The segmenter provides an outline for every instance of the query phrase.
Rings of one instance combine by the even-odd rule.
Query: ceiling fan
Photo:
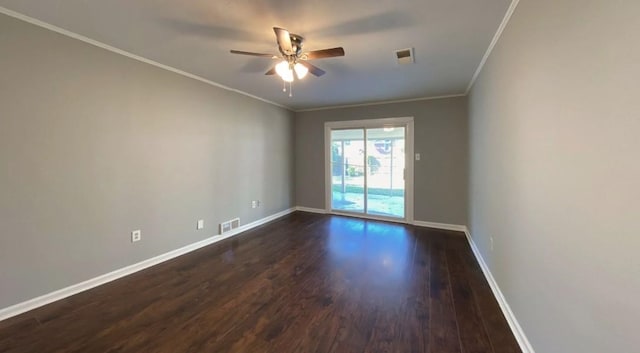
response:
[[[304,52],[302,50],[304,39],[302,36],[291,33],[285,29],[277,27],[273,28],[276,36],[280,55],[267,54],[235,50],[229,51],[233,54],[247,55],[251,56],[266,57],[273,59],[281,59],[281,61],[268,70],[264,75],[272,75],[277,74],[286,82],[290,83],[294,81],[294,72],[297,79],[303,79],[309,72],[313,75],[319,77],[325,74],[325,71],[308,62],[310,60],[334,57],[345,56],[344,48],[340,47]]]

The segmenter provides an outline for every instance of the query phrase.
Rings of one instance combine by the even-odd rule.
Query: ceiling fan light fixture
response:
[[[285,82],[292,82],[294,78],[293,76],[293,72],[290,67],[289,63],[285,60],[282,61],[275,66],[276,72]]]
[[[296,63],[294,67],[294,69],[296,73],[298,79],[302,79],[306,76],[309,71],[309,69],[305,66],[300,63]]]
[[[281,77],[284,82],[293,82],[293,73],[292,71],[288,71],[290,72],[288,73]]]
[[[282,77],[286,75],[290,71],[288,62],[283,60],[275,66],[276,72],[278,75]]]
[[[293,82],[294,78],[293,72],[292,71],[288,71],[285,75],[281,76],[284,81],[287,82]]]

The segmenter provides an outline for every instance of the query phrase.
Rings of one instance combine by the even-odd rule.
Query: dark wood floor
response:
[[[521,352],[462,234],[360,219],[296,212],[277,221],[146,270],[13,318],[0,322],[0,352],[250,352],[338,352],[427,352],[442,353]]]

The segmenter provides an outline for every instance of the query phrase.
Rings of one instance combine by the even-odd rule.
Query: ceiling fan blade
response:
[[[242,51],[234,50],[230,50],[230,51],[232,54],[236,54],[245,55],[263,57],[276,58],[278,57],[272,54],[258,53]]]
[[[326,72],[323,70],[315,66],[308,62],[303,60],[300,60],[297,62],[301,64],[310,70],[308,71],[315,76],[319,77],[325,74]]]
[[[273,67],[264,74],[266,75],[272,75],[276,74],[276,70],[275,66]]]
[[[290,55],[295,54],[294,53],[290,36],[290,34],[287,30],[282,28],[274,27],[274,31],[276,35],[278,44],[283,52],[287,55]]]
[[[334,48],[311,51],[306,53],[306,58],[307,60],[327,58],[334,57],[344,56],[345,54],[344,49],[341,47],[338,47]]]

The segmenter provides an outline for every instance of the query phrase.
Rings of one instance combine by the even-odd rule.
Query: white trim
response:
[[[475,243],[467,227],[466,226],[464,231],[470,246],[495,297],[523,353],[535,353],[533,348],[516,318],[507,301],[500,289],[491,272]]]
[[[414,218],[414,117],[394,117],[390,118],[369,119],[340,121],[328,121],[324,123],[324,149],[325,159],[324,163],[325,173],[325,207],[326,213],[332,214],[351,215],[350,213],[342,213],[338,210],[332,210],[331,205],[332,190],[331,159],[330,147],[331,143],[331,130],[344,128],[365,129],[365,140],[366,138],[366,128],[376,128],[387,125],[404,126],[405,130],[405,210],[404,219],[399,219],[383,217],[381,220],[386,220],[411,224],[413,223]],[[368,214],[353,214],[354,216],[375,219],[381,219],[377,217]]]
[[[92,45],[127,57],[175,73],[207,84],[243,95],[276,106],[292,111],[294,111],[294,109],[278,103],[259,97],[243,91],[229,87],[196,75],[184,71],[126,51],[92,39],[79,34],[36,19],[0,6],[0,13],[52,31],[66,36]]]
[[[413,116],[410,121],[406,122],[405,139],[406,137],[405,146],[405,173],[404,177],[405,181],[405,219],[407,223],[413,223],[414,219],[414,205],[415,167],[415,155],[414,122]]]
[[[242,226],[226,233],[223,236],[217,235],[183,247],[105,274],[70,286],[11,306],[6,308],[0,309],[0,321],[23,313],[62,299],[129,275],[142,270],[196,250],[209,245],[234,236],[266,223],[294,212],[296,208],[291,208]]]
[[[512,1],[504,16],[502,21],[498,28],[481,61],[473,75],[471,80],[464,94],[465,96],[469,94],[470,91],[482,70],[486,62],[490,56],[495,46],[500,38],[519,2],[519,0],[512,0]]]
[[[326,210],[322,209],[305,207],[301,206],[297,206],[295,207],[297,211],[308,212],[312,213],[325,214],[327,213]]]
[[[301,109],[295,109],[254,95],[234,88],[229,87],[196,75],[123,50],[76,33],[14,11],[0,6],[0,13],[55,32],[66,36],[101,48],[162,69],[220,88],[230,91],[276,106],[295,112],[307,112],[325,110],[360,107],[429,100],[463,97],[467,96],[473,86],[495,46],[500,38],[520,0],[513,0],[506,12],[504,17],[474,74],[465,92],[461,94],[442,95],[408,99],[390,100],[356,104],[340,105],[311,108]]]
[[[414,117],[394,117],[390,118],[370,119],[355,120],[343,121],[329,121],[325,122],[325,127],[336,129],[347,128],[375,128],[379,127],[383,125],[400,125],[412,123],[414,121]]]
[[[325,213],[331,213],[332,196],[331,192],[332,188],[332,174],[330,165],[331,163],[332,157],[330,149],[331,143],[331,128],[327,126],[327,123],[325,123],[324,130],[324,143],[323,148],[325,157],[323,166],[325,170],[324,176],[325,186],[324,194],[325,198]]]
[[[462,94],[457,94],[436,96],[432,96],[417,98],[408,99],[392,100],[373,102],[356,104],[344,105],[327,106],[323,107],[309,108],[295,110],[295,112],[306,112],[326,110],[347,108],[362,107],[369,106],[390,104],[411,102],[420,101],[442,99],[462,97],[466,96],[466,92]]]
[[[466,231],[467,227],[463,225],[450,224],[424,221],[415,221],[414,220],[413,225],[421,227],[425,227],[446,230],[464,232]]]
[[[223,236],[217,235],[169,252],[82,282],[11,306],[0,310],[0,321],[7,319],[48,304],[96,287],[177,257],[234,236],[289,214],[295,211],[311,212],[323,214],[327,213],[325,210],[300,206],[296,206],[240,227],[229,232]],[[535,353],[522,328],[518,322],[476,245],[467,227],[460,225],[421,221],[413,221],[413,225],[417,226],[464,232],[475,257],[515,337],[518,342],[523,353]],[[404,221],[377,217],[367,217],[365,218],[404,223]],[[340,215],[363,218],[357,215],[334,213]]]

